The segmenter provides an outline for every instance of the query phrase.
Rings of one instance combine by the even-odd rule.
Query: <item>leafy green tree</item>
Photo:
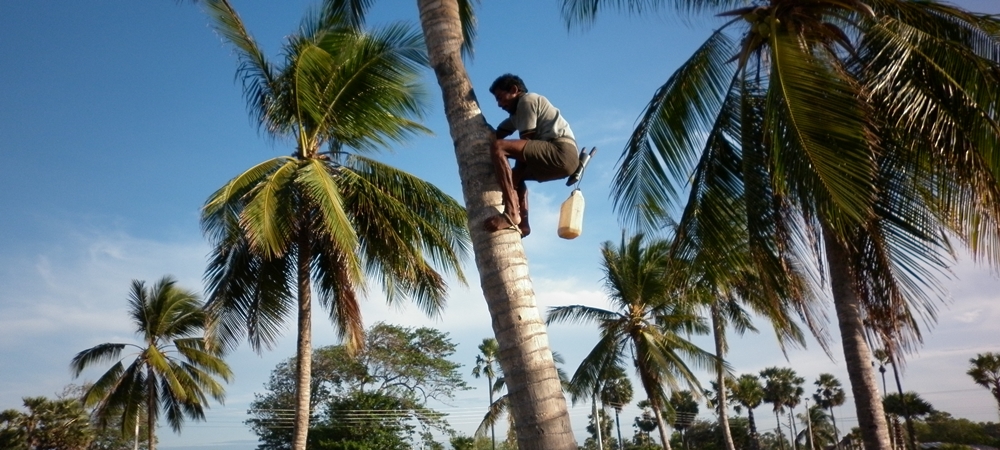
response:
[[[24,412],[12,409],[0,411],[0,448],[7,450],[86,450],[93,439],[94,433],[90,426],[88,415],[81,404],[77,399],[67,398],[52,400],[45,397],[25,397],[23,400]]]
[[[310,449],[326,450],[354,448],[370,450],[408,450],[413,447],[413,441],[416,431],[416,426],[410,422],[414,405],[407,399],[376,391],[369,392],[353,391],[346,395],[331,398],[324,406],[324,412],[320,415],[319,422],[310,429]]]
[[[839,434],[836,425],[836,421],[833,408],[844,404],[846,397],[840,382],[834,375],[827,373],[821,373],[813,384],[818,387],[812,396],[815,401],[817,406],[824,408],[829,412],[834,439],[833,442],[839,446]]]
[[[310,400],[312,297],[314,288],[337,333],[353,351],[363,343],[363,327],[358,297],[366,291],[370,275],[382,286],[390,304],[410,296],[430,316],[441,312],[448,287],[438,268],[454,273],[464,282],[459,264],[468,236],[463,208],[437,188],[408,174],[346,150],[373,151],[427,130],[412,119],[421,113],[421,91],[415,83],[426,59],[420,34],[400,24],[364,31],[364,10],[370,2],[326,0],[318,13],[308,15],[297,33],[286,39],[283,64],[271,64],[227,0],[206,0],[218,33],[235,47],[240,61],[239,71],[251,116],[271,138],[295,142],[293,154],[264,161],[231,180],[208,199],[202,213],[202,223],[214,249],[207,273],[210,294],[209,307],[220,318],[216,329],[229,347],[246,338],[257,352],[272,345],[289,316],[297,317],[297,363],[294,450],[306,449]]]
[[[674,444],[679,445],[687,444],[688,448],[700,450],[726,450],[727,446],[722,430],[723,424],[718,421],[709,421],[698,419],[693,421],[684,433],[683,443],[678,432],[673,435]],[[747,419],[738,417],[731,417],[729,421],[732,431],[734,446],[741,449],[749,449],[751,445]]]
[[[144,411],[139,410],[140,417],[136,420],[138,426],[128,435],[123,435],[121,431],[120,417],[111,417],[111,421],[104,428],[98,425],[99,420],[89,411],[87,412],[90,419],[93,432],[93,438],[86,450],[148,450],[148,443],[140,438],[148,435]],[[82,406],[81,400],[86,392],[92,386],[71,384],[66,386],[56,398],[63,399],[73,399]]]
[[[489,405],[494,404],[494,381],[500,373],[500,369],[497,361],[499,350],[499,345],[495,338],[484,338],[482,342],[478,347],[480,352],[476,357],[476,364],[471,374],[477,379],[484,376],[487,378],[487,384],[489,401]],[[490,425],[492,448],[495,450],[496,446],[495,425]]]
[[[747,408],[748,414],[748,425],[750,434],[751,450],[757,450],[761,448],[753,410],[759,406],[764,402],[765,394],[764,387],[761,383],[758,377],[752,374],[743,374],[732,383],[733,400],[743,407]]]
[[[994,432],[991,436],[989,424],[979,423],[962,418],[955,418],[946,412],[935,411],[924,420],[916,424],[917,438],[919,442],[942,442],[954,444],[1000,446],[1000,437]]]
[[[695,366],[711,370],[715,367],[715,357],[695,345],[685,337],[697,334],[705,334],[709,331],[703,319],[694,313],[694,305],[686,304],[679,291],[671,289],[667,275],[671,265],[668,241],[660,240],[644,245],[642,234],[626,240],[623,234],[621,243],[616,247],[610,242],[605,242],[601,248],[605,288],[612,306],[610,310],[581,305],[551,307],[547,315],[546,323],[573,322],[595,322],[601,330],[599,341],[581,363],[570,381],[574,385],[593,385],[609,362],[621,366],[631,357],[657,423],[663,447],[668,450],[670,445],[663,414],[666,408],[666,388],[676,388],[681,381],[700,392],[700,384],[685,361],[690,360]]]
[[[967,372],[975,383],[988,389],[994,397],[998,406],[998,413],[1000,413],[1000,353],[987,352],[976,355],[976,357],[969,360],[971,366]]]
[[[364,427],[377,424],[389,434],[371,435],[367,445],[412,445],[418,429],[448,429],[441,414],[426,407],[427,400],[450,401],[455,393],[468,388],[458,371],[461,365],[448,359],[454,354],[456,346],[445,333],[429,328],[410,328],[378,323],[367,330],[364,343],[356,353],[345,344],[318,348],[313,354],[310,408],[314,429],[322,429],[315,445],[341,446],[355,437],[367,435]],[[258,437],[260,450],[286,450],[291,448],[293,418],[287,413],[293,410],[297,399],[295,357],[278,364],[272,372],[264,394],[256,394],[250,408],[251,418],[245,422]],[[365,422],[369,419],[386,419],[385,422]],[[342,422],[349,427],[339,427]]]
[[[227,382],[232,378],[232,371],[222,358],[221,345],[202,336],[209,319],[201,301],[195,293],[178,287],[172,277],[166,276],[150,287],[142,281],[133,280],[128,301],[130,317],[142,342],[138,344],[124,343],[103,343],[80,352],[70,361],[74,377],[79,377],[86,368],[111,363],[111,367],[92,384],[83,395],[82,401],[85,407],[92,408],[99,427],[105,428],[112,422],[119,423],[122,436],[131,435],[136,428],[138,418],[144,415],[146,420],[146,441],[150,450],[155,448],[155,429],[162,409],[172,429],[179,433],[184,419],[204,420],[209,396],[222,403],[225,392],[217,377]],[[129,356],[135,356],[127,366],[123,363]],[[127,349],[135,350],[128,355],[121,354]]]
[[[889,336],[904,352],[922,339],[915,316],[933,317],[932,298],[941,290],[938,279],[951,259],[948,243],[937,237],[952,233],[973,247],[973,253],[997,263],[1000,208],[996,151],[1000,72],[996,70],[1000,45],[995,36],[1000,20],[936,2],[896,0],[847,1],[837,0],[797,1],[769,0],[750,5],[741,0],[564,0],[564,13],[569,22],[590,22],[606,7],[645,12],[666,4],[684,11],[711,11],[727,19],[656,93],[644,112],[626,148],[612,189],[618,209],[635,222],[646,222],[650,212],[677,211],[681,193],[720,190],[728,194],[722,205],[744,205],[752,248],[774,248],[818,275],[821,259],[829,277],[844,353],[861,428],[869,449],[888,449],[890,445],[872,369],[865,321],[875,316],[889,318]],[[728,177],[705,178],[704,172],[726,168]],[[698,236],[718,241],[729,237],[722,232]],[[726,223],[719,215],[698,221]],[[693,220],[686,212],[678,222]]]

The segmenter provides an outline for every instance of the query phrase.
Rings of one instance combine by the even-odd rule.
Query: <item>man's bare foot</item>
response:
[[[510,217],[507,213],[503,213],[491,217],[485,220],[483,225],[486,230],[490,232],[494,232],[502,230],[516,230],[523,236],[524,234],[522,229],[518,225],[515,218]]]

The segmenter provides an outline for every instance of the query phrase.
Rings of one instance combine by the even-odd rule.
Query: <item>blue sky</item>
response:
[[[198,225],[199,207],[224,182],[258,161],[292,152],[292,144],[263,138],[249,120],[235,72],[236,56],[212,30],[200,6],[167,0],[77,2],[0,0],[0,153],[4,170],[0,180],[0,409],[19,407],[21,396],[54,394],[73,381],[67,364],[76,352],[102,342],[135,340],[124,310],[130,279],[153,281],[168,273],[198,291],[209,249]],[[568,30],[559,18],[557,1],[520,0],[480,4],[480,36],[468,68],[488,120],[496,125],[504,116],[486,90],[492,80],[504,71],[522,75],[529,89],[547,96],[568,118],[581,146],[600,148],[582,184],[587,203],[584,235],[570,242],[555,237],[557,209],[570,192],[562,183],[531,184],[533,232],[524,242],[539,307],[581,303],[603,307],[598,249],[602,241],[619,239],[621,232],[607,197],[613,166],[638,115],[655,90],[718,23],[712,18],[677,19],[669,11],[641,19],[608,13],[587,30]],[[977,421],[998,420],[993,400],[964,375],[968,359],[978,352],[999,351],[1000,283],[986,270],[962,260],[948,284],[953,299],[941,305],[938,324],[926,336],[926,346],[910,358],[903,377],[904,388],[918,391],[938,408]],[[247,406],[276,363],[294,353],[294,334],[290,331],[274,350],[258,356],[244,347],[230,359],[236,374],[224,405],[212,405],[206,423],[187,423],[181,435],[161,430],[161,449],[253,448],[255,439],[242,424]],[[382,320],[410,326],[432,326],[448,332],[459,345],[455,359],[471,371],[478,343],[492,332],[472,262],[468,262],[470,287],[455,286],[443,318],[428,319],[417,308],[389,309],[375,289],[363,308],[367,324]],[[436,133],[399,145],[381,159],[431,181],[459,199],[462,195],[438,89],[428,70],[426,125]],[[846,373],[811,341],[807,350],[791,349],[785,357],[768,334],[734,339],[731,361],[738,372],[753,372],[770,365],[791,365],[811,382],[821,372],[833,372],[846,383]],[[259,42],[273,58],[313,1],[232,1]],[[571,371],[593,343],[594,329],[561,324],[550,328],[551,346],[563,354]],[[434,406],[451,414],[453,427],[470,434],[484,411],[486,394],[483,388],[463,392],[451,403]],[[373,24],[416,19],[415,1],[382,1],[370,17]],[[967,0],[957,3],[977,11],[1000,13],[996,0]],[[335,344],[330,327],[319,318],[314,324],[317,345]],[[582,442],[587,406],[573,407],[574,428]],[[836,415],[850,427],[855,412],[845,407]],[[767,414],[758,414],[761,430],[775,426]],[[834,358],[842,361],[833,326]],[[622,421],[630,424],[635,411],[627,408]],[[94,378],[95,370],[75,382]],[[467,377],[473,387],[485,383]]]

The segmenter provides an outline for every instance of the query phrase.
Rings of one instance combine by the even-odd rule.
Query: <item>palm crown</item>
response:
[[[238,71],[251,114],[270,137],[294,141],[295,153],[265,161],[237,176],[212,195],[202,210],[202,224],[214,247],[207,273],[210,295],[208,306],[217,318],[212,330],[230,347],[247,338],[256,351],[272,346],[289,314],[297,312],[297,398],[293,449],[302,450],[306,447],[309,420],[312,296],[313,287],[345,347],[354,352],[364,343],[359,297],[367,291],[369,277],[381,286],[389,304],[410,297],[430,316],[443,309],[447,285],[441,271],[454,273],[460,282],[465,282],[459,265],[468,241],[464,210],[457,202],[432,185],[406,173],[346,150],[373,151],[426,129],[411,119],[420,115],[422,93],[416,83],[426,60],[421,35],[400,24],[374,30],[362,29],[364,13],[371,2],[327,0],[319,11],[307,16],[298,32],[286,41],[282,66],[269,63],[227,0],[207,1],[218,32],[236,48],[241,62]]]
[[[113,343],[101,344],[80,352],[72,359],[71,366],[74,376],[79,376],[86,368],[107,363],[114,363],[83,395],[84,406],[94,407],[94,412],[102,428],[117,418],[124,434],[134,429],[142,407],[147,418],[148,441],[153,448],[155,426],[162,408],[172,429],[179,432],[184,418],[204,420],[209,395],[221,403],[224,399],[224,388],[216,379],[231,380],[232,374],[227,364],[221,359],[220,347],[202,337],[208,318],[196,294],[178,287],[172,278],[164,277],[151,287],[138,280],[133,281],[129,298],[129,314],[142,340],[141,344]],[[128,348],[136,349],[135,359],[126,365],[121,353]]]
[[[997,262],[1000,212],[997,104],[1000,100],[1000,20],[931,1],[893,0],[765,0],[748,7],[739,0],[624,1],[565,0],[564,13],[570,22],[593,20],[601,7],[612,6],[639,12],[669,3],[686,11],[713,10],[728,20],[662,85],[648,105],[626,147],[613,187],[616,205],[631,222],[652,227],[660,213],[677,211],[681,193],[690,190],[690,201],[679,223],[695,219],[709,226],[698,237],[707,242],[728,240],[726,218],[735,218],[747,224],[752,255],[778,251],[778,260],[817,274],[827,262],[850,376],[868,446],[887,445],[877,392],[868,362],[866,338],[906,352],[920,342],[919,319],[934,320],[934,297],[941,292],[937,279],[951,261],[950,244],[940,236],[956,235],[972,246],[974,253]],[[710,220],[690,213],[705,211],[690,202],[721,204]],[[704,173],[728,167],[728,177],[704,177]],[[722,260],[722,267],[738,267],[741,262]],[[865,336],[864,325],[878,330]]]

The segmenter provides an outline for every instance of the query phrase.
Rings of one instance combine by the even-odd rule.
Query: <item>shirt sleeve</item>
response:
[[[501,123],[497,126],[497,130],[503,130],[508,131],[512,134],[517,130],[513,121],[510,117],[509,117],[500,122]]]
[[[518,103],[516,118],[515,117],[517,129],[521,134],[536,129],[539,115],[539,104],[537,95],[525,94]]]

